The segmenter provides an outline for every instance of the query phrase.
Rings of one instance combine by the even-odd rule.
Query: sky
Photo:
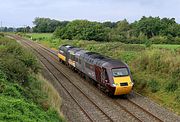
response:
[[[143,16],[158,16],[162,18],[165,17],[171,18],[175,18],[178,23],[180,23],[180,0],[0,0],[0,22],[2,22],[2,26],[15,27],[19,27],[27,25],[33,26],[32,20],[33,21],[35,17],[43,17],[60,20],[60,21],[67,20],[69,21],[77,19],[86,19],[92,21],[98,21],[102,22],[107,21],[113,21],[115,22],[126,18],[129,22],[133,22],[133,21],[138,20]]]

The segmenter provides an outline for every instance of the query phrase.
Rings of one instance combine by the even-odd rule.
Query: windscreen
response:
[[[117,69],[112,69],[112,72],[114,77],[127,76],[129,75],[127,68],[119,68]]]

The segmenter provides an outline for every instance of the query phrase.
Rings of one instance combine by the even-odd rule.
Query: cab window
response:
[[[116,69],[112,69],[113,76],[115,77],[128,76],[129,75],[128,70],[127,68],[120,68]]]

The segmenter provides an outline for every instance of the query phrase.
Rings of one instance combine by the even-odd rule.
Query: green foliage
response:
[[[4,35],[3,33],[0,33],[0,38],[5,36]]]
[[[11,121],[16,122],[33,121],[38,121],[42,122],[47,121],[60,121],[59,117],[58,119],[58,114],[54,111],[53,110],[49,110],[46,112],[45,112],[39,107],[31,102],[28,102],[22,99],[23,98],[17,99],[17,98],[2,96],[1,94],[0,99],[0,121],[13,122]]]
[[[159,91],[160,87],[159,82],[157,82],[157,81],[153,79],[149,81],[148,86],[149,86],[152,93],[154,93],[158,91]]]
[[[6,46],[6,48],[2,49],[0,53],[0,70],[3,70],[6,75],[8,80],[17,81],[22,83],[23,82],[27,81],[27,79],[28,75],[32,73],[32,72],[37,73],[40,68],[39,63],[38,63],[36,58],[29,52],[28,52],[24,49],[18,44],[14,41],[10,40],[11,41],[8,40],[4,41],[0,41],[0,43]]]
[[[99,23],[95,22],[91,22],[86,20],[76,20],[74,21],[73,21],[67,24],[67,26],[63,28],[61,27],[57,28],[55,32],[54,33],[55,36],[63,39],[68,39],[73,40],[71,39],[86,40],[90,40],[103,41],[107,41],[108,39],[107,35],[108,33],[108,28],[106,28]]]
[[[16,29],[16,32],[28,33],[31,32],[31,27],[29,26],[25,27],[20,27]],[[14,32],[12,31],[7,31],[10,32]]]
[[[59,112],[56,107],[59,109],[60,106],[54,106],[54,104],[47,102],[53,100],[49,98],[50,94],[46,91],[48,87],[48,91],[52,91],[48,85],[44,80],[37,78],[35,74],[37,74],[40,68],[39,64],[37,60],[33,55],[23,48],[16,42],[13,40],[4,37],[0,39],[0,44],[3,45],[3,48],[0,48],[0,121],[9,122],[17,122],[22,121],[20,122],[29,121],[38,121],[42,122],[47,121],[54,121],[59,122],[64,120],[59,117]],[[59,99],[56,95],[55,98]],[[45,87],[46,89],[43,88]]]
[[[61,22],[56,20],[52,20],[48,18],[38,18],[38,17],[33,21],[33,25],[34,23],[35,27],[33,27],[33,32],[44,33],[50,33],[54,32],[57,27],[62,27],[67,26],[65,25],[69,22],[65,21]]]
[[[150,47],[152,44],[152,42],[148,40],[146,40],[145,45],[146,47]]]
[[[116,41],[125,43],[136,44],[144,44],[148,47],[152,44],[180,44],[180,25],[176,22],[174,18],[162,18],[162,19],[158,17],[147,17],[143,16],[140,20],[130,23],[125,19],[121,21],[115,22],[102,22],[104,23],[96,22],[92,22],[85,20],[76,20],[69,22],[64,21],[64,22],[48,19],[50,18],[36,18],[34,22],[33,22],[36,26],[33,28],[34,32],[54,32],[54,36],[62,39],[75,40],[85,40],[92,41],[90,40],[101,41]]]
[[[148,84],[147,80],[139,78],[139,76],[135,76],[134,74],[134,81],[136,85],[135,86],[136,91],[142,93],[142,94],[147,92],[147,84]]]
[[[177,88],[178,90],[178,84],[176,82],[170,81],[172,82],[169,82],[165,88],[166,91],[169,92],[174,92]]]

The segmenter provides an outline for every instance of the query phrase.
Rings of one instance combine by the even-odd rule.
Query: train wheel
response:
[[[59,61],[60,63],[61,61],[60,57],[59,59],[58,57]]]
[[[127,94],[125,94],[123,95],[120,96],[124,99],[127,99],[127,97],[128,99]]]
[[[97,82],[92,79],[91,78],[91,83],[95,86],[97,86]]]

